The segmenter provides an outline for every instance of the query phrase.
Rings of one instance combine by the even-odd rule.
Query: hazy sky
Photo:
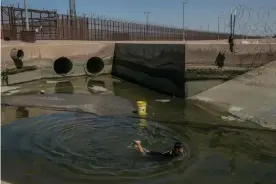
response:
[[[192,29],[203,29],[213,31],[217,31],[218,27],[218,16],[222,15],[220,19],[220,31],[228,31],[226,24],[229,22],[229,15],[232,8],[236,8],[238,13],[237,28],[238,32],[245,32],[253,34],[258,33],[264,34],[265,31],[270,35],[273,31],[276,32],[276,0],[187,0],[188,2],[185,6],[185,27]],[[143,12],[150,12],[149,21],[152,23],[169,25],[173,25],[182,28],[182,7],[181,0],[76,0],[76,4],[77,14],[81,15],[85,13],[89,15],[94,14],[98,14],[110,17],[116,17],[121,19],[145,22],[146,18]],[[66,13],[69,8],[69,0],[28,0],[28,7],[42,9],[57,9],[59,13]],[[22,8],[23,6],[23,0],[2,0],[2,4],[17,4],[18,1]]]

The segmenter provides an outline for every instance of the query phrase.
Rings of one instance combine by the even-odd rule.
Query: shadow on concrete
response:
[[[217,65],[218,67],[219,68],[223,68],[225,59],[225,54],[221,52],[219,52],[215,60],[216,67]]]
[[[23,61],[20,59],[14,59],[14,63],[16,68],[18,69],[22,69],[23,67]]]

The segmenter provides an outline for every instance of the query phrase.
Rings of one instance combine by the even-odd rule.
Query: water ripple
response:
[[[171,163],[158,162],[141,157],[135,149],[132,140],[136,139],[140,139],[147,148],[157,150],[164,151],[171,148],[175,141],[179,140],[185,143],[188,151],[191,152],[187,143],[187,138],[178,135],[171,130],[155,122],[147,121],[145,126],[140,125],[139,119],[125,118],[103,117],[94,116],[90,114],[68,113],[48,115],[42,115],[38,117],[19,120],[7,125],[2,126],[2,151],[13,151],[28,152],[41,155],[57,165],[83,175],[104,175],[128,177],[141,177],[160,174],[174,169],[175,165]]]

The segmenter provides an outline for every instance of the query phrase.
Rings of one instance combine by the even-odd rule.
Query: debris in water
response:
[[[231,106],[228,111],[230,112],[230,113],[234,111],[234,112],[238,112],[243,110],[243,108],[242,107],[232,106]]]
[[[54,84],[62,82],[68,82],[68,80],[64,80],[66,81],[46,81],[46,84]]]
[[[171,101],[168,99],[158,99],[155,101],[160,102],[166,103]]]
[[[88,88],[91,89],[93,93],[98,93],[105,92],[108,90],[106,88],[99,86],[92,85],[94,86]]]
[[[226,121],[233,121],[244,122],[244,120],[231,116],[221,116],[221,120],[222,119]]]

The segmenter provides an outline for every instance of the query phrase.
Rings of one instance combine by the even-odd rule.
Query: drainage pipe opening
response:
[[[22,69],[23,67],[23,62],[24,52],[23,50],[14,48],[14,50],[13,48],[10,52],[11,59],[12,58],[16,68],[18,69]]]
[[[20,49],[15,49],[15,48],[11,50],[10,55],[13,60],[17,60],[18,59],[22,60],[24,56],[24,51]]]
[[[89,59],[86,64],[86,71],[90,74],[95,74],[93,75],[100,73],[104,68],[104,63],[102,59],[98,57],[93,57]]]
[[[71,60],[66,57],[62,57],[58,58],[56,61],[55,59],[54,66],[54,70],[56,74],[61,75],[67,74],[72,70],[73,66],[72,62],[71,61]]]

